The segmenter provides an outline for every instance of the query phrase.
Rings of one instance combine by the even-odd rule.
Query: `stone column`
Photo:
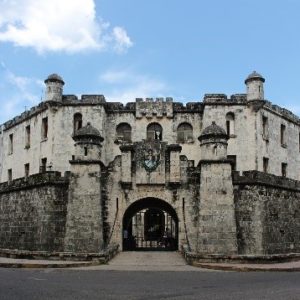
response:
[[[180,145],[176,144],[171,144],[173,145],[169,145],[168,148],[167,148],[170,153],[170,171],[169,182],[172,184],[180,183],[181,178],[180,177],[180,153],[182,149],[182,148]]]
[[[121,145],[120,148],[122,154],[121,157],[121,181],[123,184],[127,184],[131,185],[132,181],[132,156],[133,146],[131,145]]]
[[[71,167],[67,212],[66,231],[64,244],[66,252],[83,253],[99,253],[103,248],[103,223],[102,214],[101,191],[101,171],[100,150],[103,139],[95,128],[94,129],[90,124],[78,130],[73,138],[75,141],[75,154],[74,159],[70,161]]]
[[[215,254],[228,255],[237,254],[237,245],[236,226],[234,200],[230,161],[227,160],[227,135],[225,131],[214,123],[206,128],[202,133],[199,139],[201,143],[201,149],[202,159],[200,162],[201,173],[200,178],[200,193],[199,216],[198,241],[197,252],[204,254]]]

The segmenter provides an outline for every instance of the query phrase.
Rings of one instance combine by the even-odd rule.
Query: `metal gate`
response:
[[[167,251],[172,251],[177,250],[178,246],[177,234],[177,226],[176,222],[169,213],[159,208],[147,208],[142,210],[141,210],[134,214],[124,229],[123,236],[123,246],[124,250],[139,250],[144,251],[148,250]]]

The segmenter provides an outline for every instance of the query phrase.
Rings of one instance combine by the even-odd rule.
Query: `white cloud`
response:
[[[118,52],[123,52],[133,45],[130,38],[122,27],[117,27],[111,28],[109,23],[97,19],[96,13],[95,0],[0,0],[0,42],[12,42],[14,45],[22,47],[31,47],[40,53],[48,51],[54,51],[77,52],[85,50],[103,50],[112,49]]]
[[[110,84],[123,82],[129,80],[133,80],[133,79],[130,72],[123,70],[118,70],[112,71],[110,70],[106,72],[102,74],[101,73],[100,80],[105,81],[105,82]]]
[[[100,83],[107,83],[105,86],[106,90],[103,91],[107,100],[107,101],[120,102],[126,103],[130,101],[134,101],[136,98],[157,97],[161,97],[167,95],[169,88],[166,83],[162,81],[145,74],[141,75],[134,72],[130,70],[110,70],[100,75]]]
[[[19,76],[13,73],[13,72],[6,68],[4,63],[1,63],[0,74],[0,101],[1,105],[0,118],[0,123],[2,123],[22,112],[25,110],[25,107],[29,108],[36,104],[40,102],[39,96],[41,97],[43,93],[42,91],[44,87],[43,82],[40,80],[33,78]]]
[[[27,77],[18,76],[11,72],[11,71],[7,70],[6,77],[8,84],[12,85],[15,89],[21,95],[22,99],[32,105],[38,103],[39,99],[38,99],[37,95],[32,92],[32,86],[38,87],[42,89],[43,87],[44,89],[44,84],[39,80]]]
[[[115,41],[115,47],[114,47],[117,52],[122,52],[133,45],[127,33],[123,28],[119,27],[115,27],[113,30],[113,34]]]

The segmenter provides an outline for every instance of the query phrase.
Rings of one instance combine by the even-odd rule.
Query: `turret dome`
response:
[[[76,131],[77,132],[73,135],[76,136],[100,136],[100,132],[95,128],[92,126],[90,122],[88,122],[86,126],[83,127]]]
[[[45,81],[45,83],[50,82],[59,82],[64,85],[64,81],[63,81],[62,77],[55,73],[54,73],[50,75],[49,75]]]
[[[227,137],[227,134],[224,129],[216,124],[214,120],[212,123],[212,124],[205,128],[202,132],[199,138],[200,141],[206,138],[217,137]]]
[[[100,131],[95,128],[88,122],[86,126],[83,127],[76,131],[73,137],[73,139],[76,141],[85,140],[96,140],[101,142],[104,140],[102,136],[101,138]]]
[[[254,80],[259,80],[263,82],[265,82],[265,78],[260,74],[255,71],[254,71],[246,78],[245,83],[246,85],[247,83],[248,82]]]

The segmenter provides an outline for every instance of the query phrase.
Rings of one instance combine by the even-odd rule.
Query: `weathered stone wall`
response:
[[[203,128],[209,126],[214,120],[216,124],[226,130],[226,116],[229,112],[234,115],[234,121],[231,125],[232,133],[229,137],[228,142],[227,154],[236,156],[236,169],[241,171],[250,170],[256,170],[255,161],[256,141],[255,114],[248,108],[244,102],[236,102],[226,98],[219,101],[215,98],[209,97],[207,96],[204,103],[205,105],[203,117]]]
[[[236,172],[234,175],[234,187],[236,216],[238,236],[239,254],[278,254],[285,253],[300,252],[300,182],[297,181],[255,171],[249,171],[240,176]]]
[[[101,191],[100,178],[101,180],[101,168],[99,162],[75,161],[71,161],[71,170],[69,190],[69,198],[67,210],[66,230],[65,239],[65,251],[76,252],[90,252],[95,253],[100,252],[103,248],[103,227],[102,214]]]
[[[127,209],[133,204],[140,200],[151,198],[159,199],[169,204],[175,211],[179,221],[178,230],[179,248],[188,242],[190,246],[194,248],[197,243],[197,222],[198,210],[196,209],[198,200],[196,195],[199,194],[197,187],[199,186],[199,180],[193,180],[193,178],[186,177],[192,174],[187,175],[187,165],[183,165],[178,171],[180,174],[180,178],[175,178],[181,182],[171,182],[172,178],[169,173],[171,168],[177,168],[180,164],[180,159],[179,155],[173,155],[174,150],[178,154],[179,149],[175,150],[172,148],[166,152],[162,151],[166,163],[165,170],[161,174],[159,167],[151,173],[152,184],[140,183],[140,178],[144,178],[147,174],[146,170],[138,167],[139,159],[135,156],[132,161],[132,172],[131,182],[122,182],[122,169],[128,167],[127,163],[124,165],[123,157],[119,156],[109,165],[108,170],[104,197],[106,200],[104,204],[107,211],[104,220],[104,226],[107,228],[108,236],[107,242],[122,245],[122,234],[123,216]],[[132,154],[142,150],[138,146]],[[163,184],[161,180],[162,176],[165,176]]]
[[[59,173],[51,172],[51,173],[32,175],[26,181],[24,178],[13,181],[10,184],[4,183],[0,185],[0,248],[5,249],[14,249],[38,251],[63,251],[63,242],[65,231],[65,226],[68,182],[66,178],[62,178]]]
[[[286,162],[287,166],[287,172],[286,176],[300,181],[300,174],[299,170],[300,164],[300,157],[299,153],[300,149],[299,138],[300,131],[299,126],[299,122],[295,119],[287,118],[284,110],[274,110],[273,106],[266,104],[257,114],[256,120],[257,134],[256,150],[257,152],[257,166],[256,170],[263,171],[263,157],[268,158],[269,159],[268,168],[268,173],[280,176],[282,175],[281,164]],[[281,125],[285,125],[285,131],[283,145],[281,142]],[[264,134],[263,126],[263,117],[268,119]]]
[[[163,101],[137,100],[137,102],[125,104],[105,102],[104,97],[98,95],[82,96],[80,100],[73,96],[64,96],[61,103],[50,101],[42,103],[1,126],[0,137],[0,181],[5,182],[8,178],[8,169],[12,169],[12,175],[13,179],[24,177],[24,165],[30,163],[30,174],[35,174],[39,172],[42,158],[47,158],[47,165],[52,170],[61,172],[70,171],[69,161],[74,153],[74,143],[72,139],[74,113],[81,113],[83,126],[89,122],[100,131],[101,135],[104,139],[102,151],[102,161],[106,165],[113,161],[115,157],[121,154],[115,128],[122,123],[128,123],[132,129],[132,142],[138,142],[147,138],[147,126],[152,123],[159,123],[163,130],[163,141],[169,144],[178,143],[177,134],[178,126],[183,123],[189,123],[193,128],[193,137],[187,141],[180,143],[182,150],[181,154],[187,156],[189,160],[194,160],[196,165],[201,159],[201,153],[197,139],[203,129],[214,121],[222,128],[226,129],[226,114],[230,113],[234,115],[228,147],[228,155],[236,156],[237,170],[243,171],[252,170],[263,171],[263,157],[269,158],[269,173],[281,176],[281,163],[287,163],[287,177],[299,180],[300,173],[296,171],[300,168],[299,141],[300,123],[298,118],[286,110],[278,108],[268,102],[257,110],[247,103],[245,94],[233,95],[229,98],[222,94],[209,94],[204,97],[203,102],[189,103],[184,106],[179,102]],[[44,117],[48,117],[48,135],[46,139],[42,139],[41,131],[42,121]],[[280,145],[280,124],[286,125],[286,141],[284,145]],[[263,138],[262,115],[268,118],[268,136]],[[26,147],[25,134],[25,128],[30,124],[31,134],[30,147]],[[13,153],[9,153],[9,134],[14,134]]]
[[[101,136],[105,137],[103,153],[104,151],[103,159],[105,163],[107,162],[105,154],[107,136],[105,127],[106,121],[106,116],[102,102],[97,101],[97,96],[91,97],[88,102],[83,95],[82,100],[66,101],[62,104],[52,103],[41,103],[38,107],[34,108],[18,118],[4,124],[3,131],[0,135],[3,142],[0,146],[0,150],[2,158],[1,163],[1,169],[2,169],[0,181],[3,182],[8,181],[7,170],[12,168],[12,179],[25,177],[24,165],[30,163],[30,174],[35,174],[40,172],[41,159],[47,158],[47,171],[50,165],[52,171],[66,172],[70,170],[69,161],[74,153],[74,142],[72,138],[73,132],[73,122],[74,114],[78,113],[82,114],[82,125],[85,126],[89,122],[100,131]],[[48,131],[47,138],[42,138],[42,119],[48,117]],[[30,124],[30,147],[26,147],[25,128]],[[13,133],[13,153],[9,153],[9,135]]]
[[[229,162],[223,161],[201,161],[200,191],[199,218],[199,234],[197,252],[204,254],[209,254],[211,253],[228,255],[237,254],[236,226],[233,191],[231,176],[231,166]]]

